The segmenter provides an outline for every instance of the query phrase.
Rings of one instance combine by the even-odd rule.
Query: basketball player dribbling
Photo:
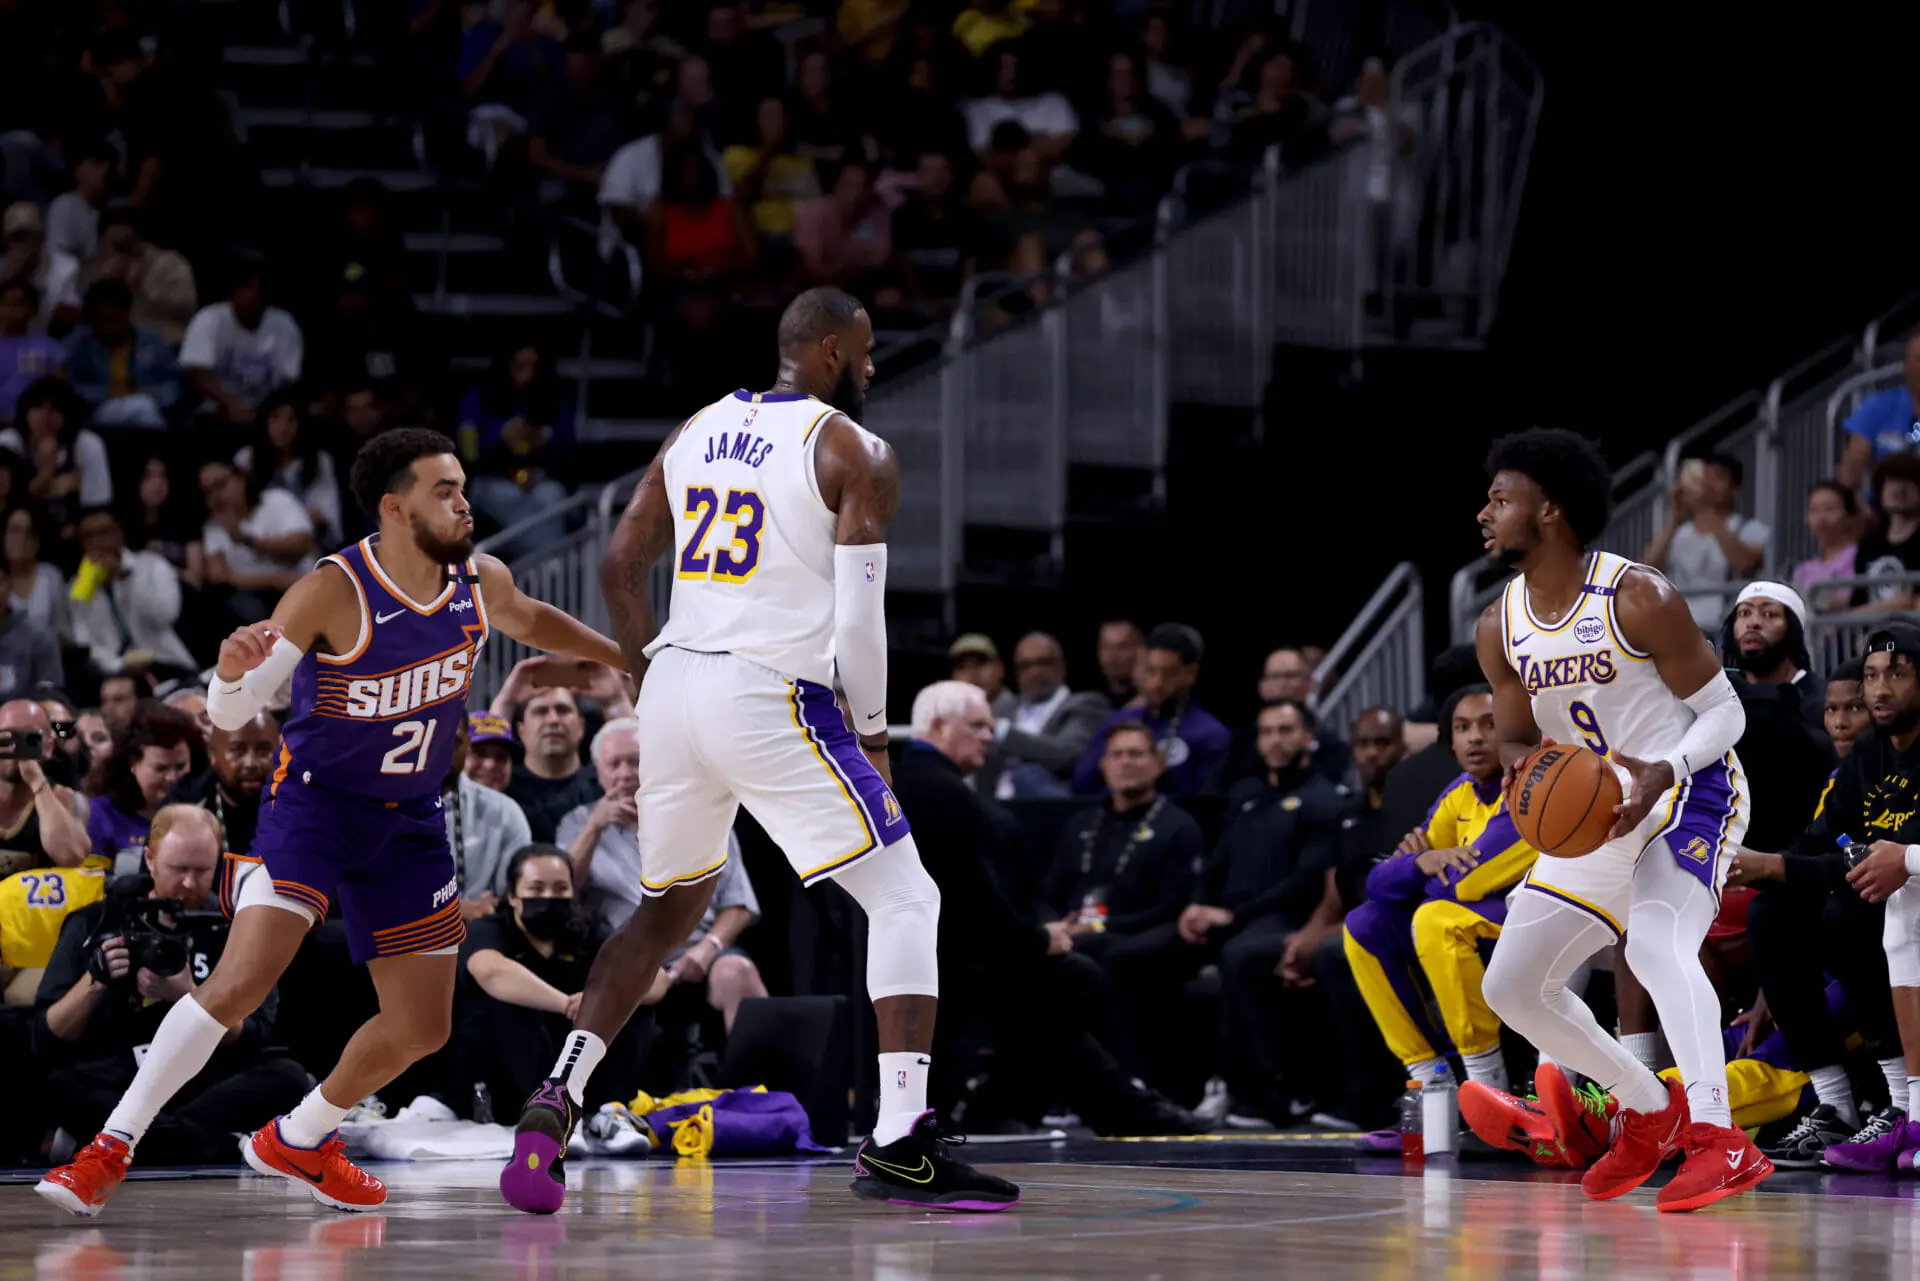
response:
[[[551,1075],[526,1103],[500,1184],[504,1199],[525,1212],[554,1213],[564,1198],[563,1158],[589,1076],[653,982],[663,960],[698,924],[727,855],[727,835],[743,803],[778,845],[807,886],[831,877],[861,905],[869,919],[868,992],[875,1005],[882,1099],[872,1135],[859,1149],[853,1190],[863,1198],[948,1210],[995,1211],[1016,1203],[1019,1189],[947,1156],[925,1099],[939,984],[935,943],[940,899],[890,789],[886,728],[885,533],[899,505],[900,471],[890,447],[855,423],[871,374],[871,321],[854,297],[821,287],[798,295],[780,319],[778,380],[768,393],[737,392],[695,414],[664,442],[610,541],[601,571],[614,633],[639,684],[641,905],[594,961],[574,1026]],[[669,553],[676,569],[668,621],[659,635],[646,591],[650,567]],[[853,729],[835,704],[836,675],[845,693]]]
[[[1606,844],[1581,858],[1542,858],[1511,895],[1507,925],[1487,971],[1483,994],[1496,1013],[1555,1063],[1587,1076],[1618,1099],[1621,1109],[1611,1146],[1583,1175],[1583,1190],[1596,1200],[1619,1196],[1641,1184],[1675,1150],[1685,1150],[1684,1166],[1656,1198],[1660,1211],[1694,1210],[1760,1183],[1774,1167],[1731,1122],[1718,999],[1697,957],[1749,817],[1745,781],[1733,747],[1746,723],[1738,698],[1682,597],[1661,574],[1616,555],[1589,549],[1607,522],[1611,474],[1592,443],[1568,431],[1536,429],[1496,441],[1487,461],[1491,482],[1479,520],[1490,555],[1520,572],[1479,618],[1475,648],[1493,689],[1502,756],[1510,768],[1544,739],[1583,744],[1613,760],[1625,791]],[[1628,962],[1653,999],[1684,1084],[1666,1085],[1602,1027],[1564,983],[1584,960],[1625,935]]]
[[[334,1131],[347,1110],[443,1044],[448,1034],[462,925],[456,869],[440,804],[477,653],[493,628],[531,647],[621,667],[625,659],[610,640],[518,590],[508,570],[491,556],[474,557],[471,518],[453,442],[432,430],[398,429],[372,438],[352,463],[351,490],[380,533],[323,560],[283,595],[269,622],[239,628],[222,643],[207,703],[212,722],[231,732],[272,704],[291,679],[291,711],[250,856],[238,891],[229,940],[211,976],[168,1010],[129,1088],[92,1144],[36,1185],[43,1198],[88,1218],[102,1210],[155,1116],[264,1000],[336,893],[341,902],[352,960],[368,967],[381,1008],[349,1041],[332,1073],[295,1108],[241,1142],[241,1155],[255,1171],[288,1179],[324,1204],[351,1211],[373,1210],[386,1200],[385,1185],[349,1162]]]

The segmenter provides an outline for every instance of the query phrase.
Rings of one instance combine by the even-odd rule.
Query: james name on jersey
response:
[[[752,433],[741,431],[733,434],[730,442],[728,433],[721,432],[709,438],[703,462],[710,463],[721,461],[741,461],[752,467],[759,468],[774,448],[774,443]],[[748,424],[753,419],[749,415]]]
[[[469,684],[474,647],[467,645],[446,655],[428,660],[407,670],[378,677],[360,678],[345,682],[344,697],[345,715],[358,719],[383,719],[403,715],[459,695]],[[320,711],[328,701],[324,676]]]

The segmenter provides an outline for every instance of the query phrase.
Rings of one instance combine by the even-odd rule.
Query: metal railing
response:
[[[1840,338],[1798,364],[1768,385],[1761,411],[1764,426],[1761,448],[1763,463],[1758,509],[1773,528],[1775,557],[1785,566],[1813,554],[1814,541],[1804,524],[1806,496],[1814,483],[1832,476],[1839,455],[1832,447],[1833,436],[1827,425],[1828,400],[1856,366],[1856,343]]]
[[[1316,686],[1324,691],[1316,701],[1320,721],[1344,733],[1361,711],[1380,705],[1406,712],[1425,698],[1427,664],[1423,625],[1424,601],[1420,577],[1413,563],[1397,564],[1314,671]]]
[[[1890,620],[1914,621],[1914,610],[1888,610],[1884,608],[1869,613],[1858,609],[1816,611],[1809,620],[1807,631],[1808,646],[1815,671],[1825,676],[1845,661],[1862,657],[1867,636]],[[1906,588],[1909,592],[1920,586],[1920,573],[1857,576],[1824,580],[1814,587],[1816,594],[1831,589],[1865,588],[1869,594],[1889,588]]]

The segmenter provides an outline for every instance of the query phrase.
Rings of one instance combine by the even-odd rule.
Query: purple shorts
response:
[[[458,947],[465,936],[459,901],[456,869],[439,797],[394,803],[372,801],[322,789],[290,777],[280,780],[262,809],[251,855],[262,862],[277,894],[305,906],[323,919],[332,899],[338,897],[354,963],[361,964],[378,957],[416,954]]]

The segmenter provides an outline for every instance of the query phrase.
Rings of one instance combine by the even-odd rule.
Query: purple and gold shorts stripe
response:
[[[654,897],[661,895],[677,887],[695,884],[715,876],[723,869],[727,861],[727,856],[723,854],[720,860],[703,869],[670,879],[658,884],[646,880],[643,875],[640,882],[643,894]]]
[[[272,883],[276,894],[307,908],[315,913],[316,920],[325,918],[329,905],[329,895],[296,881],[275,878]]]
[[[853,848],[801,874],[802,885],[810,885],[845,868],[881,847],[880,829],[873,816],[886,792],[884,781],[860,753],[857,741],[848,729],[830,689],[798,679],[790,684],[789,700],[795,726],[804,734],[812,752],[829,773],[854,814],[863,839]]]
[[[460,915],[460,904],[456,899],[426,917],[414,922],[371,932],[376,954],[380,956],[406,955],[440,950],[457,946],[465,937],[464,924]]]
[[[1534,875],[1541,864],[1536,863],[1534,869],[1530,870],[1527,877],[1521,884],[1521,888],[1529,889],[1578,909],[1599,921],[1612,931],[1617,941],[1625,935],[1624,927],[1609,913],[1587,900],[1577,895],[1540,882]]]
[[[1657,831],[1648,840],[1642,850],[1664,837],[1677,865],[1700,880],[1717,898],[1719,890],[1718,865],[1740,811],[1740,778],[1729,757],[1696,772],[1680,786],[1680,796]]]

